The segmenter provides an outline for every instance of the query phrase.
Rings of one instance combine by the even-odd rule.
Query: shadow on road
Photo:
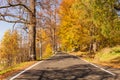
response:
[[[91,66],[88,65],[73,65],[75,66],[71,66],[67,68],[60,70],[53,68],[55,69],[41,70],[30,70],[26,72],[25,72],[23,76],[20,76],[23,78],[20,78],[20,80],[23,80],[21,79],[26,80],[114,80],[112,75],[109,74],[100,70],[95,69],[95,68],[91,70],[89,67]],[[19,79],[18,77],[17,79],[14,80],[19,80]]]
[[[46,60],[46,63],[43,64],[46,64],[47,68],[39,70],[40,69],[32,69],[28,71],[21,75],[16,79],[14,80],[115,80],[114,77],[113,75],[112,77],[112,75],[105,72],[91,65],[86,63],[87,64],[71,64],[71,66],[69,66],[62,68],[63,69],[57,68],[60,66],[62,65],[60,63],[58,66],[58,67],[53,67],[49,67],[47,63],[47,62],[50,63],[48,62],[53,62],[57,63],[57,60],[59,63],[59,60],[65,61],[64,60],[64,59],[68,59],[69,62],[72,57],[73,60],[77,59],[79,61],[80,59],[78,57],[70,55],[64,54],[60,55],[62,54],[58,54],[50,59]],[[42,63],[41,65],[38,67],[41,67]]]

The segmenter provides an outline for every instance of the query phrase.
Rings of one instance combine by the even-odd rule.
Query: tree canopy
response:
[[[59,34],[61,38],[61,43],[63,47],[68,49],[68,51],[74,50],[72,49],[78,48],[82,50],[83,49],[81,48],[86,46],[86,49],[90,49],[89,50],[93,49],[94,45],[98,46],[100,48],[107,46],[112,46],[120,43],[120,41],[118,37],[120,34],[119,28],[120,24],[119,17],[116,10],[115,9],[115,3],[118,1],[114,0],[83,0],[70,0],[69,2],[65,0],[63,0],[60,6],[59,11],[60,18],[61,20],[60,25],[60,29]]]

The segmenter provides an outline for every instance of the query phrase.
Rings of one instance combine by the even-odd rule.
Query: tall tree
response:
[[[119,43],[119,40],[120,38],[118,38],[120,32],[119,29],[119,19],[114,8],[114,4],[115,4],[117,0],[83,0],[71,0],[68,2],[67,0],[63,0],[60,6],[59,12],[59,16],[61,20],[60,25],[60,35],[61,41],[63,46],[67,46],[68,49],[69,47],[72,49],[73,49],[77,43],[77,48],[79,45],[81,49],[84,44],[85,44],[90,53],[96,52],[96,51],[98,47],[96,46],[104,47],[114,45],[117,43]],[[115,35],[112,35],[113,34]]]
[[[74,49],[78,49],[79,50],[81,46],[82,49],[82,46],[88,44],[90,41],[90,39],[88,27],[90,25],[86,25],[86,23],[90,23],[89,19],[90,18],[86,16],[89,16],[88,11],[84,8],[87,6],[83,4],[82,1],[78,0],[79,1],[75,0],[70,0],[69,2],[65,0],[63,0],[60,7],[59,13],[61,21],[60,26],[60,35],[62,43],[62,46],[66,48],[67,45],[68,50]],[[89,40],[87,39],[88,37],[89,39]]]
[[[50,39],[50,44],[51,42],[53,52],[55,52],[57,49],[57,32],[56,34],[57,30],[58,19],[57,10],[57,9],[59,5],[59,1],[58,3],[59,0],[44,0],[40,2],[45,5],[42,6],[42,15],[44,18],[44,23],[45,25],[44,26],[47,30],[46,31]]]
[[[118,42],[114,40],[117,39],[118,34],[119,36],[119,31],[117,29],[119,25],[118,22],[119,24],[119,20],[116,10],[113,8],[116,6],[114,6],[117,1],[118,0],[107,0],[99,1],[101,0],[95,1],[93,0],[93,3],[90,5],[92,5],[93,17],[93,21],[96,26],[100,28],[101,31],[100,32],[105,39],[106,41],[103,40],[102,43],[103,41],[107,43],[106,44],[110,46],[113,45],[114,45],[115,42]],[[104,42],[103,44],[105,44]]]
[[[32,59],[35,60],[36,60],[36,50],[35,46],[36,42],[35,43],[36,33],[36,8],[35,10],[36,4],[36,0],[23,0],[25,1],[21,0],[0,0],[0,20],[12,23],[21,23],[26,24],[29,31],[29,40],[30,40],[29,42],[30,46],[29,44],[30,49],[29,49],[30,51],[31,56],[32,54]]]

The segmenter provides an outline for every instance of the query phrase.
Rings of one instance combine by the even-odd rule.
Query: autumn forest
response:
[[[91,61],[95,61],[101,63],[106,63],[114,66],[117,62],[118,63],[117,67],[120,67],[120,11],[120,1],[118,0],[0,0],[0,21],[5,21],[5,22],[13,24],[12,29],[7,30],[4,34],[3,38],[0,42],[0,74],[3,74],[8,71],[4,71],[6,68],[9,71],[10,68],[16,65],[26,62],[41,60],[47,59],[57,52],[61,52],[60,51],[68,53],[79,56]],[[0,25],[0,27],[6,27],[8,26],[4,26]]]

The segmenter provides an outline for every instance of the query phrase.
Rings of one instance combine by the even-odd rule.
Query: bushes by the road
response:
[[[119,63],[120,61],[120,46],[116,46],[116,47],[109,48],[105,48],[100,51],[97,53],[96,54],[94,60],[95,58],[95,61],[101,62],[114,63]]]
[[[106,66],[110,66],[116,68],[120,68],[120,46],[116,46],[114,47],[110,47],[104,48],[97,52],[93,55],[94,54],[91,55],[87,52],[73,52],[70,54],[74,55],[79,56],[85,59],[90,62],[97,64],[103,65]]]

